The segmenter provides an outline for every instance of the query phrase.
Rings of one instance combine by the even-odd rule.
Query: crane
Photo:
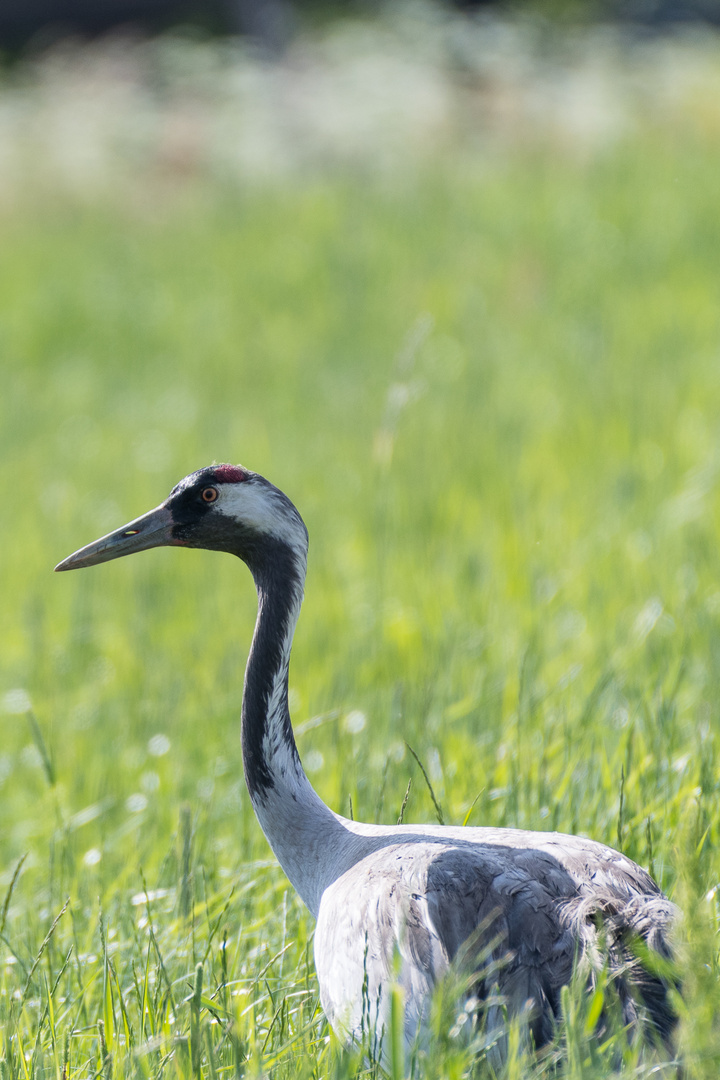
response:
[[[670,934],[677,912],[650,876],[623,854],[597,842],[576,836],[505,828],[366,824],[341,817],[321,801],[303,770],[293,734],[288,702],[290,652],[304,592],[309,536],[299,512],[287,496],[264,477],[238,465],[207,466],[182,479],[160,506],[69,556],[54,569],[61,571],[85,567],[162,545],[220,550],[236,555],[250,568],[258,594],[258,614],[245,674],[241,725],[242,753],[246,783],[257,819],[284,872],[317,922],[314,949],[322,1007],[332,1027],[346,1040],[360,1039],[371,1023],[381,1035],[388,1028],[391,988],[399,981],[404,997],[404,1036],[408,1048],[427,1035],[433,989],[454,971],[465,971],[466,997],[489,1030],[499,1032],[493,1052],[499,1063],[508,1051],[502,1033],[505,1015],[519,1016],[537,1048],[550,1040],[561,1012],[560,997],[578,963],[586,963],[589,981],[603,962],[617,988],[625,1024],[644,1026],[669,1046],[676,1019],[672,1001],[673,977],[657,973],[670,970]],[[656,964],[640,962],[634,940],[659,958]]]

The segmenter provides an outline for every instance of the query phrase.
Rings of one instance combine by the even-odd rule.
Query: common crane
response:
[[[675,1021],[668,981],[636,959],[631,939],[638,939],[664,959],[670,958],[669,929],[677,912],[648,874],[626,856],[600,843],[577,836],[499,828],[366,824],[344,818],[325,805],[307,779],[296,748],[288,705],[288,675],[291,647],[303,596],[309,537],[300,514],[287,496],[263,477],[243,467],[225,464],[206,467],[184,478],[157,508],[71,555],[55,568],[61,571],[88,566],[161,545],[214,549],[235,554],[251,569],[258,595],[258,615],[246,669],[242,709],[242,750],[246,783],[258,821],[283,870],[316,920],[315,957],[322,1006],[333,1028],[345,1039],[359,1038],[370,1018],[381,1032],[388,1022],[391,983],[399,978],[405,999],[404,1032],[408,1047],[427,1030],[433,988],[460,963],[472,976],[468,997],[476,1000],[490,1030],[502,1028],[503,1011],[523,1018],[537,1047],[550,1041],[560,1012],[560,995],[580,958],[590,965],[602,954],[617,985],[625,1022],[633,1025],[641,1015],[660,1040],[669,1042]],[[494,1053],[501,1060],[505,1049],[500,1035]]]

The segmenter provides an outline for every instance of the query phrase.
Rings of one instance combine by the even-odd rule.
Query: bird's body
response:
[[[578,952],[597,949],[600,919],[617,920],[664,952],[663,932],[672,917],[672,907],[645,872],[612,849],[576,837],[516,830],[430,827],[370,828],[358,833],[350,823],[346,859],[351,865],[323,890],[316,931],[315,952],[323,1009],[336,1030],[357,1037],[363,1024],[363,983],[383,1026],[387,1021],[387,988],[398,976],[405,994],[405,1039],[410,1045],[427,1024],[433,990],[454,966],[458,975],[474,975],[468,995],[476,998],[481,1011],[490,1000],[505,1005],[511,1015],[525,1015],[537,1047],[550,1040],[560,1013],[560,989],[570,982]],[[672,1012],[664,1004],[655,1017],[656,1028],[667,1036],[672,1026]],[[628,1022],[635,1018],[637,1005],[622,987],[623,1007]],[[490,1028],[502,1026],[501,1007],[484,1017]],[[401,958],[398,975],[393,974],[394,952]]]
[[[633,954],[632,938],[639,938],[663,957],[669,957],[668,933],[675,911],[646,872],[623,855],[599,843],[575,836],[507,829],[365,824],[347,820],[329,809],[311,787],[298,757],[288,706],[288,672],[291,646],[303,595],[307,555],[307,531],[293,503],[265,479],[240,467],[224,465],[205,468],[183,480],[159,508],[69,557],[57,569],[85,566],[161,544],[210,548],[236,554],[250,567],[258,592],[258,617],[246,671],[242,715],[242,744],[246,782],[258,820],[284,871],[317,921],[315,957],[323,1009],[335,1030],[349,1040],[387,1026],[391,983],[398,978],[405,995],[405,1037],[409,1046],[426,1030],[433,991],[450,971],[464,979],[465,993],[490,1029],[501,1027],[504,1014],[524,1015],[537,1046],[549,1041],[560,1013],[560,993],[578,962],[587,964],[589,979],[604,961],[616,981],[626,1023],[643,1014],[661,1039],[668,1040],[675,1021],[664,980],[644,970]]]

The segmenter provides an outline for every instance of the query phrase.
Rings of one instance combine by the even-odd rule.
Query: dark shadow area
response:
[[[290,39],[301,15],[327,18],[346,15],[371,15],[381,10],[382,5],[366,0],[340,0],[331,6],[299,0],[5,0],[0,6],[0,47],[13,53],[29,47],[42,47],[68,36],[96,36],[118,28],[130,28],[146,33],[157,33],[177,27],[194,27],[212,35],[240,34],[273,52],[281,51]],[[517,13],[525,7],[532,13],[608,21],[665,29],[702,24],[720,26],[720,0],[569,0],[545,11],[532,0],[509,3],[505,0],[455,0],[447,6],[471,15],[483,9],[495,10],[499,14]]]
[[[125,28],[152,34],[178,27],[191,27],[212,35],[242,34],[273,51],[281,49],[289,38],[294,21],[294,5],[288,0],[5,0],[0,6],[0,47],[15,53],[28,48],[42,48],[68,36],[94,37],[119,28]]]

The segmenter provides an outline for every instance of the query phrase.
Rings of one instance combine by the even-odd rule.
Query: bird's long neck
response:
[[[323,890],[332,878],[331,867],[335,843],[344,831],[342,823],[322,801],[311,786],[302,767],[293,734],[288,705],[288,677],[291,646],[303,596],[306,554],[278,541],[270,557],[266,552],[261,562],[251,567],[258,592],[258,616],[245,675],[242,715],[242,748],[246,782],[257,818],[284,871],[310,910],[316,915]]]

